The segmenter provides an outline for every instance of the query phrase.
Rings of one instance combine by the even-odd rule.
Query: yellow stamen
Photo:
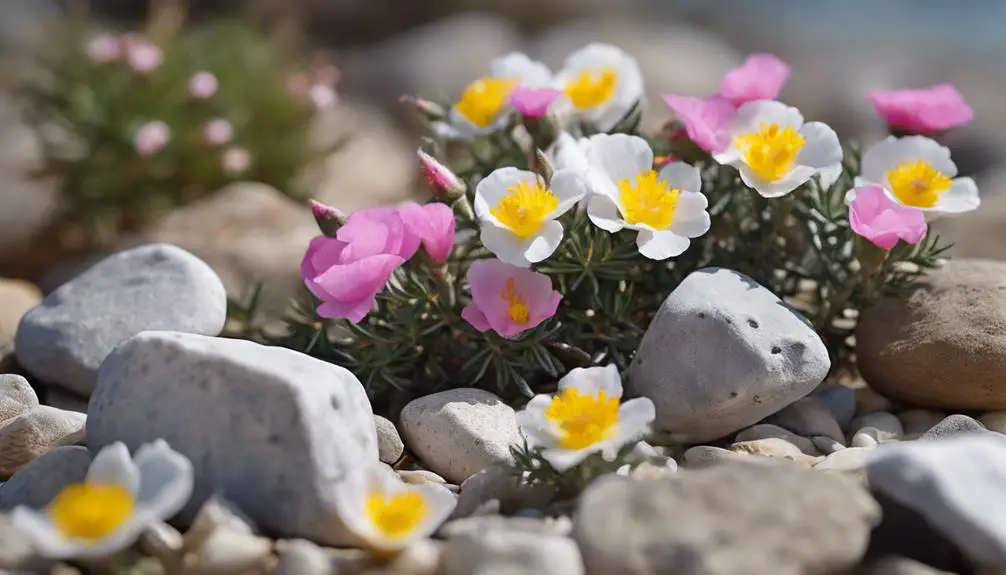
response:
[[[135,498],[125,487],[115,484],[78,483],[66,486],[62,489],[49,506],[48,512],[57,530],[66,538],[93,542],[105,538],[119,529],[133,513],[135,505]]]
[[[737,135],[737,146],[742,150],[746,163],[760,177],[771,182],[777,181],[784,177],[794,166],[798,155],[805,145],[805,138],[793,128],[788,126],[783,128],[776,123],[767,124],[762,122],[758,131]]]
[[[575,388],[566,388],[554,397],[544,415],[558,425],[562,433],[559,445],[565,449],[582,449],[612,437],[617,431],[619,399],[615,397],[610,397],[603,391],[599,391],[594,395],[585,395]]]
[[[503,290],[499,296],[506,301],[508,306],[508,313],[511,320],[519,324],[526,324],[529,320],[529,310],[526,302],[516,289],[514,280],[510,277],[507,281]]]
[[[632,179],[626,179],[618,182],[620,193],[619,197],[622,211],[626,222],[632,224],[643,224],[658,230],[667,229],[673,221],[678,206],[681,190],[669,186],[666,181],[659,179],[657,172],[651,170]]]
[[[589,70],[581,72],[576,78],[565,85],[565,94],[577,109],[585,109],[595,107],[608,101],[613,97],[617,81],[617,72],[609,67],[593,72]]]
[[[495,78],[487,77],[475,81],[468,85],[455,105],[455,110],[478,127],[485,128],[495,122],[511,94],[518,84],[517,80],[506,78]]]
[[[522,180],[507,190],[508,194],[501,199],[490,211],[500,222],[504,226],[519,237],[526,238],[538,232],[547,216],[558,207],[559,199],[545,186],[541,182],[529,183]]]
[[[937,203],[941,194],[947,191],[952,185],[952,180],[930,164],[924,160],[903,162],[887,173],[892,192],[902,204],[915,207],[934,207]]]
[[[388,497],[381,493],[373,493],[367,498],[365,507],[367,515],[373,525],[380,534],[391,539],[396,539],[404,537],[412,533],[428,513],[428,506],[422,495],[414,491],[404,491]]]

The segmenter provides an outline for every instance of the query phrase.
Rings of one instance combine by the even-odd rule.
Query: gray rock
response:
[[[923,434],[919,439],[926,440],[940,439],[963,434],[982,433],[989,433],[989,430],[973,418],[960,414],[955,414],[947,417],[938,423]]]
[[[0,374],[0,424],[23,414],[38,406],[39,402],[36,394],[26,379],[19,375],[11,374]]]
[[[847,446],[843,443],[826,436],[813,436],[811,440],[817,449],[822,453],[827,455],[846,448]]]
[[[312,542],[301,539],[283,541],[278,544],[278,563],[276,569],[276,575],[332,575],[334,569],[330,557],[320,548]]]
[[[881,411],[892,411],[893,405],[891,400],[868,387],[855,388],[856,415],[864,415],[870,413]]]
[[[160,437],[193,462],[196,486],[182,517],[189,517],[211,494],[218,493],[242,510],[260,527],[281,536],[309,538],[323,544],[339,545],[355,541],[339,520],[333,502],[333,487],[344,477],[350,466],[377,464],[378,452],[372,412],[362,385],[349,371],[284,348],[260,346],[254,342],[171,332],[142,332],[116,349],[102,365],[88,411],[87,444],[93,451],[119,440],[131,448]]]
[[[394,424],[386,418],[378,415],[374,415],[374,422],[377,436],[379,455],[381,461],[390,465],[395,464],[402,456],[404,452],[404,444]]]
[[[856,414],[856,399],[855,390],[844,385],[831,385],[826,387],[822,386],[811,395],[825,405],[843,430],[847,429]]]
[[[481,507],[492,501],[497,501],[501,512],[511,513],[523,508],[543,508],[548,505],[553,496],[552,490],[546,485],[540,484],[530,485],[519,482],[512,472],[503,465],[496,464],[469,477],[461,484],[458,502],[451,517],[458,518],[471,516]]]
[[[932,526],[957,545],[974,564],[998,570],[1006,568],[1006,490],[1002,484],[1006,473],[1006,437],[992,433],[976,435],[963,435],[931,441],[893,443],[878,447],[867,462],[870,487],[920,514]]]
[[[81,482],[85,479],[91,459],[87,448],[79,446],[66,446],[53,449],[19,470],[7,481],[0,486],[0,509],[8,510],[20,505],[38,509],[44,508],[68,484]]]
[[[483,532],[468,532],[456,535],[450,538],[442,556],[444,575],[506,575],[522,573],[540,575],[581,575],[585,572],[579,549],[574,541],[566,537],[503,529],[490,529]]]
[[[628,372],[627,395],[649,397],[656,406],[656,427],[680,434],[687,442],[699,442],[718,438],[758,422],[811,392],[824,378],[830,367],[827,350],[808,322],[768,290],[742,274],[722,268],[707,268],[692,273],[666,299],[648,328]]]
[[[69,436],[81,433],[84,429],[86,418],[85,414],[71,411],[67,411],[44,405],[39,405],[14,419],[5,422],[0,430],[0,478],[8,478],[19,469],[34,460]]]
[[[936,569],[925,564],[908,558],[897,556],[887,556],[880,559],[873,561],[856,571],[855,575],[952,575],[948,572]]]
[[[905,434],[900,420],[894,414],[887,412],[876,412],[860,416],[853,420],[850,428],[858,432],[864,429],[871,429],[875,430],[869,433],[874,436],[878,443],[899,439]]]
[[[226,314],[226,294],[220,280],[208,266],[190,253],[168,244],[153,244],[136,248],[110,256],[48,295],[39,306],[25,314],[18,329],[15,346],[18,360],[30,373],[47,382],[86,396],[90,394],[95,384],[98,367],[114,347],[143,330],[173,330],[198,334],[215,335],[223,328]]]
[[[589,575],[642,575],[654,573],[686,573],[712,575],[767,573],[781,575],[838,572],[856,565],[866,550],[871,529],[880,519],[879,508],[866,491],[853,480],[839,475],[775,466],[726,463],[702,470],[683,470],[673,479],[654,481],[629,480],[613,475],[596,480],[581,497],[574,518],[574,538],[578,541]]]
[[[782,427],[804,436],[824,436],[844,442],[845,437],[841,426],[825,403],[817,397],[805,397],[788,406],[769,419],[781,427]]]
[[[909,409],[898,414],[898,418],[902,425],[905,435],[912,435],[924,433],[935,426],[947,416],[943,412],[921,409]]]
[[[559,536],[564,537],[570,535],[572,528],[571,520],[564,516],[553,518],[522,516],[509,517],[497,515],[488,515],[451,520],[442,526],[438,533],[439,536],[450,538],[464,534],[478,534],[493,530],[517,531],[534,534]]]
[[[742,431],[736,435],[735,442],[744,442],[763,439],[781,439],[795,446],[804,454],[814,456],[819,455],[819,451],[815,446],[812,440],[794,433],[775,425],[769,424],[758,424]]]
[[[412,401],[402,409],[400,423],[408,445],[427,467],[452,482],[461,483],[472,475],[494,464],[512,462],[509,446],[521,441],[514,410],[501,399],[488,391],[471,388],[457,388],[425,396]]]
[[[1000,433],[1006,434],[1006,411],[1000,411],[996,412],[990,412],[982,415],[978,421],[988,429]]]

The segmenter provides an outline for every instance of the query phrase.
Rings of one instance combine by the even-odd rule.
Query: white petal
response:
[[[596,395],[599,391],[603,391],[610,397],[621,397],[623,392],[621,378],[616,365],[610,364],[602,367],[575,368],[557,382],[559,391],[573,387],[585,395]]]
[[[500,260],[511,265],[522,267],[529,267],[530,263],[525,256],[526,248],[525,242],[507,229],[485,222],[481,228],[480,238],[483,245],[488,249]]]
[[[773,182],[767,181],[754,172],[749,166],[743,164],[737,167],[745,184],[755,190],[762,196],[766,198],[780,197],[791,192],[811,178],[817,170],[806,166],[797,166],[788,174],[780,180]]]
[[[587,158],[591,167],[603,171],[612,181],[617,182],[624,179],[632,179],[652,169],[653,165],[653,153],[646,140],[639,137],[625,134],[598,134],[588,140],[586,151]]]
[[[495,207],[502,198],[508,195],[510,188],[520,182],[537,183],[539,178],[532,172],[522,170],[512,167],[505,167],[493,171],[479,182],[476,187],[474,207],[479,219],[497,221],[488,210]]]
[[[777,124],[780,128],[791,127],[796,130],[800,129],[804,122],[803,116],[798,109],[774,100],[761,100],[743,103],[739,108],[728,129],[730,134],[734,135],[760,131],[762,124]]]
[[[523,256],[526,261],[532,263],[537,263],[546,259],[552,255],[562,241],[563,233],[563,226],[558,222],[553,220],[544,225],[542,230],[532,238],[530,242],[524,244],[524,249]]]
[[[370,487],[367,482],[367,474],[365,469],[356,468],[351,470],[340,480],[334,485],[333,496],[337,512],[342,523],[353,533],[364,540],[369,541],[375,538],[373,526],[370,520],[366,515],[365,503],[370,494]]]
[[[711,224],[711,220],[708,212],[702,211],[697,215],[690,218],[685,218],[676,216],[669,229],[672,233],[688,238],[696,238],[705,234],[709,231]]]
[[[625,424],[632,426],[649,425],[655,420],[655,407],[653,402],[649,398],[643,397],[639,397],[624,402],[620,405],[619,412],[619,422]]]
[[[138,448],[133,460],[139,470],[140,484],[137,499],[137,509],[149,513],[157,520],[167,520],[176,514],[185,506],[192,494],[194,485],[194,475],[192,463],[183,455],[173,450],[162,439],[152,443],[143,445]]]
[[[427,514],[421,521],[416,530],[417,534],[424,538],[433,534],[444,522],[450,516],[457,504],[457,497],[443,485],[428,483],[410,487],[422,494],[427,504]]]
[[[619,213],[618,207],[610,197],[598,194],[590,197],[587,206],[587,214],[592,223],[603,230],[613,233],[620,231],[624,227],[624,223]]]
[[[837,180],[841,177],[843,170],[843,166],[840,162],[831,166],[821,169],[818,173],[821,187],[826,190],[831,188]]]
[[[492,123],[484,127],[477,126],[453,107],[449,113],[449,119],[458,139],[471,139],[475,137],[498,132],[506,127],[509,123],[511,109],[504,112]]]
[[[567,132],[561,132],[548,155],[553,159],[554,166],[557,170],[570,169],[582,174],[586,172],[589,166],[584,149],[576,139]]]
[[[682,162],[672,162],[661,169],[659,175],[660,179],[664,180],[673,188],[689,192],[699,192],[702,184],[700,170],[697,168]]]
[[[974,210],[978,208],[980,204],[979,192],[976,184],[972,178],[964,177],[954,179],[951,188],[942,194],[936,207],[937,211],[948,214],[958,214]]]
[[[602,170],[594,168],[590,168],[586,173],[586,183],[589,195],[605,195],[618,205],[620,197],[620,190],[617,184]]]
[[[553,219],[559,217],[571,208],[585,196],[587,191],[584,181],[580,174],[573,170],[558,170],[554,173],[549,185],[550,190],[559,200],[559,204],[546,218]]]
[[[587,448],[578,450],[552,449],[546,449],[542,451],[542,456],[557,472],[563,472],[577,465],[597,450],[594,445]]]
[[[805,138],[805,145],[800,151],[797,158],[797,164],[812,167],[820,170],[842,163],[843,152],[837,134],[826,124],[819,122],[809,122],[799,129],[799,133]]]
[[[653,231],[649,230],[640,230],[637,236],[637,246],[641,255],[658,261],[677,256],[684,252],[690,245],[689,239],[668,230]]]
[[[513,78],[518,80],[523,87],[540,88],[548,87],[552,81],[551,71],[542,63],[531,59],[525,54],[515,51],[495,59],[489,64],[490,75],[495,78]]]
[[[452,140],[465,139],[466,136],[452,124],[448,122],[438,121],[440,122],[433,122],[431,126],[434,136],[446,140]]]
[[[382,463],[371,463],[366,466],[365,475],[365,480],[370,492],[377,491],[385,496],[389,496],[400,492],[409,488],[409,484],[407,484],[388,466]]]
[[[140,471],[134,463],[125,444],[117,441],[101,449],[91,462],[85,481],[89,483],[122,485],[135,497],[140,488]]]
[[[22,506],[17,506],[12,512],[10,518],[14,527],[30,539],[37,553],[44,558],[55,559],[65,559],[77,556],[83,547],[81,543],[64,539],[62,535],[52,523],[48,516],[42,512]]]
[[[515,414],[516,423],[523,436],[531,448],[541,447],[550,448],[557,447],[560,433],[555,423],[546,417],[545,412],[553,399],[548,395],[539,395],[534,399],[544,398],[543,405],[536,406],[531,411],[527,407]]]
[[[905,162],[923,160],[927,161],[935,168],[948,177],[956,177],[957,170],[955,165],[951,159],[949,150],[935,141],[921,136],[910,136],[902,138],[888,139],[877,143],[867,148],[863,154],[861,164],[861,177],[866,180],[878,183],[887,182],[887,172]]]
[[[129,547],[135,543],[146,529],[157,521],[154,517],[138,511],[114,532],[107,537],[82,547],[78,552],[77,557],[94,559],[107,557]]]
[[[688,219],[696,217],[706,210],[708,206],[708,198],[703,194],[690,191],[683,191],[679,197],[675,217],[680,217],[683,219]]]

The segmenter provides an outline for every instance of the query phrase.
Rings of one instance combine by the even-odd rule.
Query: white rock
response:
[[[87,442],[92,451],[119,440],[131,448],[160,437],[193,462],[195,473],[195,493],[182,515],[189,517],[215,492],[230,501],[262,528],[280,536],[309,538],[323,544],[340,545],[357,541],[340,522],[334,501],[334,488],[351,467],[378,463],[378,449],[372,411],[363,386],[349,371],[284,348],[263,346],[247,341],[169,332],[143,332],[117,348],[102,365],[89,408]]]
[[[788,406],[772,417],[771,421],[782,427],[804,436],[826,436],[844,443],[845,436],[839,423],[832,412],[824,402],[817,397],[805,397]]]
[[[878,445],[881,441],[882,432],[873,427],[866,427],[861,429],[854,434],[850,443],[851,447],[870,447]]]
[[[404,444],[394,424],[386,418],[375,414],[374,421],[377,436],[379,455],[380,460],[387,464],[392,465],[398,461],[404,452]]]
[[[208,575],[241,575],[263,567],[270,556],[273,544],[269,539],[238,531],[231,531],[224,528],[220,528],[212,532],[195,555],[195,569],[199,572]]]
[[[67,411],[44,405],[40,405],[11,420],[6,421],[0,429],[0,478],[7,478],[23,466],[33,461],[68,436],[83,432],[87,416],[82,413]]]
[[[408,445],[427,467],[452,482],[461,483],[470,476],[496,463],[512,463],[509,447],[521,441],[514,410],[501,399],[488,391],[471,388],[458,388],[429,395],[412,401],[402,409],[400,424]]]
[[[332,560],[324,551],[312,542],[300,539],[279,542],[277,546],[278,550],[278,564],[276,570],[276,575],[333,575]]]
[[[570,538],[559,536],[504,529],[490,529],[482,533],[468,532],[451,537],[444,552],[443,561],[445,575],[501,575],[523,573],[539,575],[581,575],[585,572],[582,559],[576,543]]]
[[[930,525],[956,544],[973,563],[995,571],[1006,568],[1006,439],[999,435],[986,433],[978,435],[963,435],[936,440],[892,443],[878,447],[868,460],[868,472],[871,489],[878,491],[920,514]]]
[[[437,535],[450,539],[461,534],[478,534],[494,530],[518,531],[535,534],[559,536],[566,537],[572,532],[572,523],[569,517],[561,516],[554,518],[515,516],[509,517],[497,515],[464,518],[452,520],[442,526]]]
[[[628,372],[627,393],[631,396],[646,396],[655,402],[657,427],[680,434],[687,442],[699,442],[718,438],[758,422],[811,392],[824,378],[830,367],[827,349],[805,318],[785,305],[778,297],[743,274],[720,268],[706,268],[692,273],[666,299],[648,328]]]
[[[0,374],[0,424],[23,414],[39,405],[37,395],[25,378],[19,375],[11,374]]]
[[[734,440],[736,442],[743,442],[764,439],[781,439],[795,446],[804,454],[814,456],[819,455],[819,451],[815,446],[812,440],[791,432],[776,425],[768,424],[758,424],[744,430],[737,434]]]
[[[814,465],[812,469],[820,471],[842,472],[865,482],[867,479],[866,464],[868,455],[872,452],[873,448],[869,447],[849,447],[832,453]]]
[[[851,429],[855,430],[854,436],[865,430],[866,433],[874,437],[878,443],[900,439],[904,434],[904,430],[899,419],[889,412],[876,412],[856,417],[851,424]],[[870,428],[876,431],[869,431]]]
[[[742,452],[737,452],[713,446],[701,445],[689,448],[683,455],[683,467],[690,469],[699,469],[713,466],[721,463],[734,461],[754,463],[769,463],[780,462],[785,463],[789,461],[783,458],[761,457]]]

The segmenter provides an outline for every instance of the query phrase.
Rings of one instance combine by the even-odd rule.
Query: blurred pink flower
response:
[[[941,84],[923,89],[913,89],[886,91],[872,91],[867,93],[867,97],[889,126],[912,134],[931,135],[936,132],[967,124],[973,119],[973,111],[958,90],[952,84]]]
[[[689,139],[705,151],[709,153],[715,153],[722,152],[729,143],[730,136],[726,131],[727,126],[736,113],[734,106],[730,101],[721,96],[715,95],[700,99],[693,97],[667,94],[662,97],[684,126]]]
[[[341,78],[341,71],[334,65],[329,64],[321,67],[316,71],[315,76],[317,82],[323,84],[331,86],[337,86]]]
[[[415,254],[420,244],[420,237],[409,228],[396,207],[379,206],[356,211],[347,218],[347,223],[338,230],[337,238],[349,244],[347,248],[348,257],[356,259],[362,254],[375,253],[379,252],[393,254],[407,260]]]
[[[401,256],[376,250],[350,250],[351,243],[334,238],[319,236],[311,240],[301,264],[301,274],[306,286],[322,302],[317,309],[318,316],[329,318],[344,318],[354,323],[360,322],[373,308],[376,302],[376,296],[386,285],[395,269],[406,261]],[[380,227],[374,227],[373,232],[377,236],[388,231]],[[381,242],[373,241],[371,247]]]
[[[442,203],[430,203],[423,205],[409,202],[399,207],[399,213],[408,229],[420,239],[423,247],[432,259],[437,262],[445,262],[449,257],[453,247],[456,223],[453,211],[450,207]]]
[[[850,206],[849,220],[852,230],[858,235],[866,239],[881,249],[888,250],[892,248],[901,240],[913,245],[918,243],[927,233],[927,225],[924,214],[921,210],[903,206],[888,197],[882,187],[872,184],[858,187],[854,190],[855,196]]]
[[[205,142],[210,145],[222,145],[231,141],[233,134],[233,125],[227,120],[218,118],[212,120],[205,124],[203,131],[203,137]]]
[[[496,259],[477,260],[470,266],[467,277],[473,301],[462,310],[462,317],[476,329],[483,332],[491,329],[504,338],[513,338],[527,330],[535,327],[554,315],[561,299],[561,294],[553,290],[551,279],[545,274],[506,264]]]
[[[93,62],[100,63],[107,63],[115,61],[121,58],[123,54],[122,45],[119,39],[110,35],[101,35],[92,39],[88,44],[86,50],[88,56]]]
[[[308,91],[307,96],[317,110],[323,110],[331,107],[338,102],[338,96],[334,89],[329,85],[317,83],[311,86]]]
[[[764,53],[757,53],[749,56],[742,65],[727,72],[722,80],[719,95],[726,97],[736,108],[749,101],[762,100],[773,100],[778,96],[790,73],[790,66],[772,54]]]
[[[141,126],[137,131],[135,135],[134,144],[137,151],[142,157],[149,157],[154,155],[163,150],[169,141],[171,136],[171,131],[167,124],[162,121],[152,121]]]
[[[221,166],[225,173],[232,176],[243,174],[251,167],[252,158],[250,153],[247,149],[239,147],[230,147],[223,152],[221,160]]]
[[[197,72],[190,80],[189,85],[189,92],[194,98],[201,99],[208,99],[215,95],[218,90],[219,86],[218,80],[214,74],[206,71]]]
[[[126,49],[126,57],[131,68],[138,73],[146,74],[155,70],[163,63],[163,53],[160,48],[147,40],[133,36],[129,36],[124,42]]]
[[[510,103],[522,116],[532,118],[540,118],[546,116],[550,105],[564,93],[560,90],[545,88],[531,88],[519,86],[512,93],[510,97]]]
[[[437,192],[445,192],[449,195],[456,195],[465,191],[466,187],[460,180],[451,170],[421,149],[418,149],[417,152],[421,165],[422,172],[428,183],[435,188]]]

